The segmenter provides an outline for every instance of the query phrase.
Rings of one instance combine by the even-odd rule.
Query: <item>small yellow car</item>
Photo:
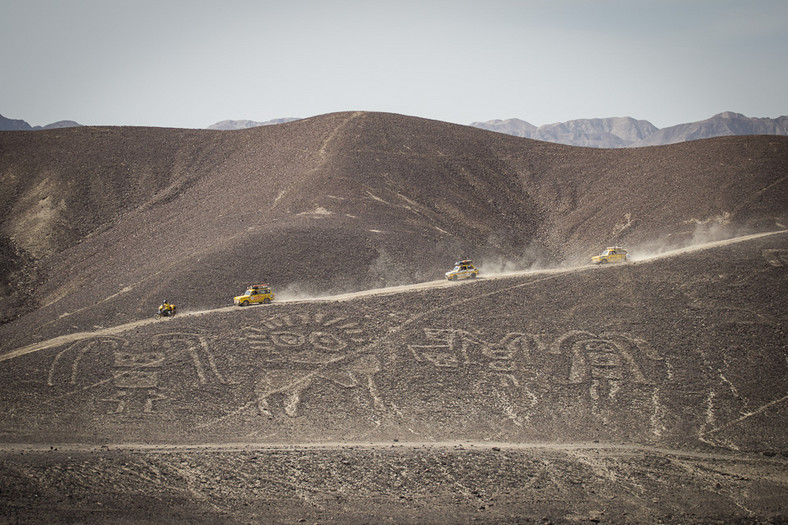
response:
[[[250,285],[243,295],[234,297],[233,301],[235,305],[242,306],[247,306],[251,304],[268,304],[273,300],[275,295],[268,284]]]
[[[479,271],[473,264],[471,260],[464,259],[456,262],[454,268],[448,272],[445,273],[447,280],[452,281],[459,279],[476,278],[479,272]]]
[[[615,263],[622,262],[627,262],[630,258],[629,253],[624,249],[615,245],[614,247],[608,247],[599,255],[592,257],[592,263],[597,264]]]

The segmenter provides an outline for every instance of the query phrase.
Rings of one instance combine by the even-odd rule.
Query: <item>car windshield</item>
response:
[[[604,250],[606,251],[603,251],[601,255],[606,256],[606,255],[610,255],[610,251],[608,250]]]

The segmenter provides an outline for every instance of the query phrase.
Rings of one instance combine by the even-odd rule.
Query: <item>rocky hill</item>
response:
[[[163,297],[201,307],[218,307],[250,282],[271,281],[280,291],[319,294],[431,280],[458,257],[471,257],[482,265],[522,267],[584,260],[605,245],[687,241],[700,230],[764,231],[785,223],[787,137],[734,137],[686,143],[664,148],[594,150],[520,139],[463,126],[389,114],[341,113],[234,132],[148,128],[84,128],[1,134],[0,172],[4,173],[0,204],[3,220],[0,232],[13,256],[7,266],[21,269],[7,280],[14,300],[39,321],[68,312],[80,312],[53,322],[52,327],[91,324],[99,314],[125,321],[143,315]],[[49,291],[46,298],[25,283],[33,281]]]
[[[433,523],[502,522],[773,522],[787,519],[788,439],[786,336],[788,245],[788,136],[736,136],[633,149],[577,148],[401,115],[355,112],[234,131],[145,128],[80,128],[0,133],[0,245],[4,322],[0,327],[0,515],[4,521],[361,523],[383,521]],[[232,307],[232,296],[260,280],[270,282],[278,296],[270,306]],[[628,265],[590,266],[587,258],[609,244],[624,244],[634,256]],[[472,257],[483,270],[479,279],[455,284],[441,277],[457,257]],[[153,320],[152,313],[164,297],[181,310],[173,319]]]

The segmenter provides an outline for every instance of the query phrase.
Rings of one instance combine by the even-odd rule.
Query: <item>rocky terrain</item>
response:
[[[400,523],[783,522],[788,518],[788,373],[786,315],[788,137],[733,137],[633,150],[597,150],[531,141],[466,127],[388,114],[342,113],[240,131],[85,128],[0,134],[4,322],[0,328],[0,522]],[[273,304],[238,309],[230,301],[246,284],[267,279],[278,294]],[[609,244],[624,244],[634,256],[627,264],[591,266],[587,257]],[[479,279],[454,283],[440,277],[461,256],[474,257],[482,271]],[[156,320],[151,316],[164,295],[180,307],[176,318]]]

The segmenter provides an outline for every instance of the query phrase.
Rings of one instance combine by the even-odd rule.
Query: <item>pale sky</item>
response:
[[[727,110],[753,117],[776,117],[788,114],[788,0],[221,0],[0,0],[0,115],[41,126],[61,120],[74,120],[81,124],[203,128],[223,120],[266,120],[357,110],[390,112],[462,124],[493,119],[519,118],[537,126],[576,119],[630,116],[663,127],[702,120]]]

